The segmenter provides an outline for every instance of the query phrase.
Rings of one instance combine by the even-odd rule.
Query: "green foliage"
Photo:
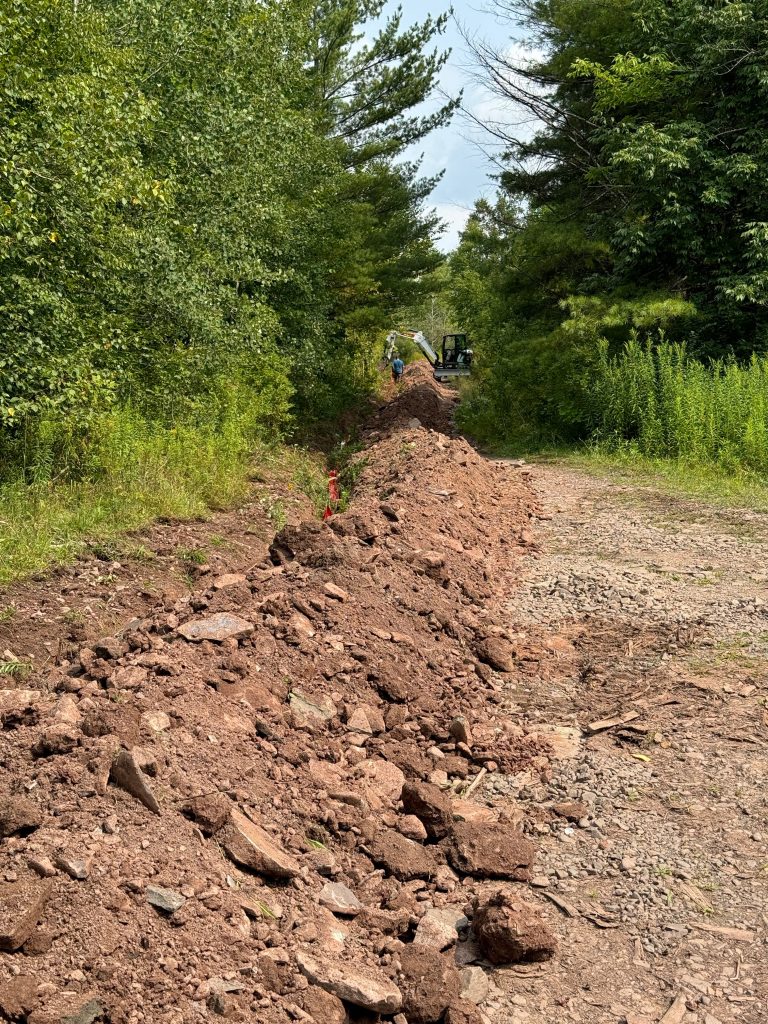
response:
[[[465,421],[482,436],[499,437],[532,430],[553,437],[586,436],[602,420],[594,394],[603,344],[615,356],[632,338],[654,341],[662,330],[669,343],[685,343],[692,356],[745,359],[768,350],[768,205],[763,183],[768,173],[768,148],[761,128],[768,100],[764,85],[768,72],[763,29],[768,8],[764,0],[712,4],[702,0],[568,0],[496,0],[500,15],[526,25],[539,49],[528,61],[482,46],[477,55],[499,93],[526,111],[537,126],[534,136],[508,134],[498,201],[479,203],[451,263],[450,297],[462,326],[473,334],[478,370],[464,410]]]
[[[632,340],[619,356],[613,357],[602,347],[595,404],[600,416],[598,436],[608,450],[630,447],[644,457],[674,459],[693,464],[713,464],[731,472],[746,470],[768,475],[768,357],[754,355],[747,365],[740,365],[733,360],[713,360],[707,365],[689,357],[684,346],[661,343],[653,346]]]
[[[0,55],[5,83],[0,93],[0,478],[11,504],[23,501],[23,486],[38,488],[44,502],[52,502],[51,486],[109,488],[116,466],[130,473],[128,457],[176,464],[192,495],[195,466],[173,447],[180,437],[217,449],[263,439],[321,419],[335,418],[374,388],[378,344],[394,309],[420,293],[421,279],[441,262],[432,241],[438,222],[425,205],[436,181],[419,177],[418,165],[401,161],[404,148],[452,115],[453,100],[426,117],[416,109],[433,95],[445,55],[432,46],[446,24],[443,17],[406,28],[399,12],[375,30],[382,0],[263,0],[22,0],[8,0],[0,11]],[[210,481],[206,468],[198,481],[202,498]]]

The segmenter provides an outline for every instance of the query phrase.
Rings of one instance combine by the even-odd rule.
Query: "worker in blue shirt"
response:
[[[392,377],[394,382],[398,383],[402,378],[405,366],[404,362],[400,357],[397,353],[392,363]]]

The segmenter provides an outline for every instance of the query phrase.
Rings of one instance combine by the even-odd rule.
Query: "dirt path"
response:
[[[520,786],[505,778],[488,782],[487,792],[517,798],[531,818],[541,817],[540,900],[554,899],[562,912],[563,955],[521,983],[519,970],[499,982],[516,997],[511,1021],[669,1022],[764,1021],[767,1016],[766,894],[768,880],[766,778],[768,767],[768,517],[745,511],[726,511],[544,464],[532,473],[544,516],[536,531],[542,553],[525,564],[520,585],[507,604],[510,626],[517,629],[521,649],[529,647],[528,679],[511,690],[509,710],[545,722],[577,727],[584,733],[569,759],[556,762],[549,785]],[[541,812],[542,806],[559,801],[580,801],[572,823]],[[588,723],[615,718],[626,722],[591,734]]]
[[[17,1024],[194,1024],[219,1018],[268,1024],[558,1024],[709,1024],[765,1020],[766,724],[766,519],[710,510],[559,469],[491,463],[449,432],[454,399],[417,365],[366,428],[352,507],[323,525],[286,485],[206,524],[160,527],[132,541],[127,557],[85,563],[7,594],[0,642],[35,671],[0,681],[0,1019]],[[288,525],[270,537],[265,512],[279,500]]]

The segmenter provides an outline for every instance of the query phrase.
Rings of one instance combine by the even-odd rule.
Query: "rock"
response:
[[[20,975],[0,982],[0,1019],[7,1021],[26,1021],[28,1016],[40,1002],[40,996],[36,993],[40,982],[36,977],[28,975]]]
[[[347,1012],[343,1003],[338,997],[316,985],[310,985],[301,996],[301,1007],[318,1024],[346,1024],[347,1018]]]
[[[233,809],[230,815],[230,822],[222,832],[220,842],[231,859],[237,863],[252,870],[270,877],[287,879],[295,877],[300,871],[300,866],[297,860],[280,848],[278,844],[263,830],[238,811]]]
[[[212,582],[211,587],[215,590],[223,590],[235,586],[246,585],[249,583],[245,575],[233,573],[226,573],[218,577]]]
[[[49,858],[40,856],[29,857],[28,864],[29,868],[42,878],[50,878],[56,876],[56,870],[54,865]]]
[[[347,720],[347,731],[354,733],[359,733],[369,735],[374,734],[365,712],[362,708],[357,708],[352,713]]]
[[[467,719],[463,716],[458,716],[450,723],[449,730],[449,734],[458,742],[463,743],[470,747],[472,746],[472,736],[470,727]]]
[[[184,813],[192,818],[198,825],[204,834],[210,836],[216,834],[228,822],[232,808],[232,804],[224,794],[214,793],[195,797],[184,806]]]
[[[402,1009],[410,1024],[433,1024],[441,1020],[448,1006],[457,1001],[460,995],[460,978],[456,967],[436,951],[423,946],[407,945],[398,954],[400,965],[398,980],[402,996]]]
[[[350,599],[348,592],[341,588],[330,582],[325,582],[323,589],[324,593],[329,597],[340,602],[345,602]]]
[[[448,853],[451,863],[456,870],[479,878],[499,878],[526,881],[530,879],[535,850],[534,845],[520,833],[505,824],[477,824],[469,822],[456,822],[448,842]]]
[[[145,896],[148,902],[157,909],[167,914],[171,914],[180,909],[185,904],[186,900],[184,896],[172,890],[154,885],[148,885],[145,890]]]
[[[0,951],[12,952],[21,947],[31,935],[42,916],[52,892],[53,884],[51,880],[29,879],[0,885]]]
[[[490,989],[490,982],[484,970],[477,966],[469,966],[462,969],[460,973],[461,983],[461,998],[477,1005],[481,1004],[488,996]]]
[[[121,749],[114,758],[110,771],[110,781],[136,798],[153,813],[160,815],[160,806],[144,775],[140,769],[132,753],[125,749]]]
[[[475,644],[475,653],[479,660],[499,672],[514,672],[516,667],[515,649],[509,641],[499,637],[489,637]]]
[[[289,694],[289,704],[297,727],[311,727],[328,722],[337,715],[337,707],[329,697],[324,697],[314,700],[306,696],[298,690]]]
[[[577,822],[586,817],[589,813],[589,809],[586,804],[579,801],[566,801],[553,804],[551,808],[554,813],[561,817],[573,822]]]
[[[138,689],[147,684],[148,678],[148,671],[144,668],[138,666],[118,667],[107,680],[107,688],[133,690]]]
[[[145,732],[159,734],[171,728],[171,719],[164,711],[154,711],[152,712],[145,712],[141,717],[141,725]]]
[[[536,962],[551,959],[557,950],[557,941],[536,908],[510,893],[499,891],[485,903],[476,902],[475,912],[473,918],[473,931],[485,956],[494,964],[525,962]]]
[[[58,723],[47,728],[43,731],[31,749],[33,757],[40,758],[71,753],[78,745],[80,737],[79,730],[67,723]]]
[[[374,862],[402,881],[420,878],[427,879],[435,875],[438,864],[432,851],[409,840],[393,830],[384,829],[379,831],[368,845],[368,850]]]
[[[363,908],[362,903],[348,887],[341,883],[326,883],[321,890],[318,901],[333,912],[343,916],[356,916]]]
[[[398,820],[397,828],[400,833],[407,838],[417,842],[424,842],[427,838],[427,831],[420,819],[413,814],[401,816]]]
[[[469,922],[463,912],[453,907],[434,908],[427,911],[421,919],[415,933],[413,941],[414,945],[425,946],[440,951],[450,948],[457,942],[459,929],[468,927]]]
[[[453,815],[451,807],[451,802],[447,795],[435,786],[428,783],[418,782],[407,782],[403,787],[401,799],[406,813],[414,815],[422,821],[429,837],[433,839],[442,839],[448,834],[453,822]]]
[[[237,639],[245,638],[253,633],[255,628],[252,623],[238,616],[228,612],[220,612],[202,619],[189,621],[178,627],[178,633],[187,640],[196,642],[205,640],[220,642],[230,638]]]
[[[94,1024],[105,1019],[106,1011],[100,1000],[90,993],[84,995],[71,992],[65,992],[55,997],[52,1003],[47,1003],[29,1016],[27,1024]]]
[[[499,812],[493,808],[467,800],[459,799],[454,799],[451,803],[451,807],[454,820],[476,823],[495,823],[499,821]]]
[[[38,806],[26,797],[6,795],[0,795],[0,839],[17,834],[26,835],[39,827],[42,821],[42,814]]]
[[[465,999],[461,999],[449,1007],[444,1018],[445,1024],[488,1024],[486,1019],[475,1004]]]
[[[377,758],[364,760],[356,769],[355,777],[359,782],[364,796],[372,809],[380,809],[385,806],[391,806],[399,801],[405,780],[405,776],[400,768],[386,760]]]
[[[310,981],[344,1001],[374,1012],[389,1015],[398,1011],[403,1003],[400,991],[381,970],[372,966],[358,965],[347,959],[342,962],[312,956],[303,950],[296,953],[296,962],[302,974]]]
[[[89,875],[92,857],[85,859],[76,858],[66,852],[60,852],[55,856],[54,861],[56,867],[63,871],[72,879],[81,881],[87,879]]]
[[[103,638],[95,643],[92,648],[93,652],[97,658],[108,660],[114,660],[119,658],[127,652],[128,646],[125,641],[117,637],[112,636]]]
[[[59,700],[54,711],[54,718],[55,722],[69,725],[73,727],[79,726],[81,719],[81,715],[76,701],[71,695],[65,694]]]

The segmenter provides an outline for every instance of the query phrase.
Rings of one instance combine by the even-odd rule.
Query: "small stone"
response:
[[[463,912],[454,907],[434,908],[427,911],[421,919],[414,935],[413,943],[440,951],[448,949],[457,942],[459,930],[468,927],[469,922]]]
[[[430,838],[435,839],[442,839],[447,835],[453,822],[453,815],[450,798],[435,786],[421,782],[407,782],[403,787],[401,798],[406,814],[412,814],[421,820]]]
[[[138,666],[118,667],[107,680],[107,688],[112,689],[136,690],[147,684],[148,679],[148,670]]]
[[[637,859],[628,856],[621,859],[621,867],[622,871],[626,873],[630,873],[637,868]]]
[[[121,749],[113,760],[110,771],[110,781],[136,798],[153,813],[160,815],[160,807],[158,802],[131,752],[125,749]]]
[[[149,885],[145,890],[145,895],[148,902],[157,909],[165,913],[171,914],[183,907],[186,901],[185,897],[179,893],[169,889],[153,885]]]
[[[420,819],[414,815],[409,814],[398,818],[397,824],[397,828],[400,833],[407,838],[416,842],[423,842],[428,838],[426,828]]]
[[[324,584],[323,590],[326,596],[341,602],[346,602],[349,598],[348,592],[341,588],[330,582]]]
[[[337,962],[321,958],[300,950],[296,955],[296,962],[301,972],[310,981],[344,1001],[376,1013],[390,1015],[398,1011],[402,1004],[401,992],[382,971],[372,966],[355,964],[350,958]]]
[[[324,697],[314,700],[295,690],[289,696],[289,704],[297,727],[311,727],[328,722],[337,715],[337,707],[329,697]]]
[[[49,878],[56,876],[56,870],[54,865],[48,857],[31,857],[27,862],[30,869],[43,878]]]
[[[456,822],[449,840],[448,851],[451,863],[456,870],[480,878],[501,878],[522,881],[530,880],[535,847],[525,836],[504,824],[476,824],[468,822]]]
[[[41,998],[38,992],[39,980],[34,976],[22,974],[0,982],[0,1019],[7,1021],[26,1021],[29,1015],[39,1003]]]
[[[233,573],[226,573],[216,578],[211,585],[212,589],[217,590],[221,590],[236,586],[249,584],[245,575]]]
[[[43,914],[52,892],[52,880],[27,879],[9,884],[0,884],[0,951],[13,952],[25,943],[32,933]]]
[[[397,977],[402,995],[402,1009],[410,1024],[434,1024],[442,1019],[447,1007],[459,999],[460,991],[460,978],[455,966],[435,950],[411,944],[399,951],[400,972]]]
[[[485,956],[494,964],[525,962],[536,962],[553,958],[557,948],[557,940],[545,923],[536,908],[510,893],[499,891],[485,903],[476,902],[473,924],[473,931]]]
[[[230,816],[230,822],[222,832],[220,842],[231,859],[237,863],[254,871],[276,878],[292,878],[300,873],[300,865],[296,859],[287,853],[263,830],[238,811],[233,809]]]
[[[466,744],[466,746],[471,747],[473,742],[471,731],[468,721],[464,716],[458,716],[450,723],[449,730],[449,734],[458,742]]]
[[[171,719],[167,713],[160,711],[146,712],[141,716],[141,725],[145,732],[159,734],[171,728]]]
[[[224,794],[214,793],[193,798],[184,806],[184,813],[192,818],[198,825],[204,834],[210,836],[216,834],[229,820],[232,805]]]
[[[300,999],[302,1008],[317,1024],[347,1024],[347,1012],[343,1003],[338,997],[316,985],[310,985],[302,994]]]
[[[564,818],[569,821],[578,822],[588,814],[589,809],[584,803],[577,801],[567,801],[563,802],[552,804],[552,811],[559,816]]]
[[[374,863],[383,867],[401,881],[416,879],[426,879],[433,876],[438,866],[433,853],[429,849],[411,841],[393,830],[381,829],[367,846]]]
[[[319,902],[333,912],[342,916],[355,916],[363,909],[363,905],[353,892],[342,883],[326,883],[320,893]]]
[[[485,972],[481,967],[469,966],[462,969],[460,973],[461,981],[461,997],[476,1005],[481,1004],[488,996],[490,989],[490,982]]]
[[[481,662],[500,672],[515,672],[516,665],[515,649],[509,641],[499,637],[490,637],[479,642],[475,647],[475,653]]]
[[[61,852],[55,856],[55,866],[66,873],[72,879],[81,881],[87,879],[89,875],[92,857],[85,859],[76,858],[65,852]]]
[[[239,639],[244,638],[252,634],[255,628],[252,623],[238,616],[228,612],[222,612],[204,618],[187,622],[178,627],[178,633],[187,640],[195,642],[206,640],[216,642],[222,642],[228,639]]]

